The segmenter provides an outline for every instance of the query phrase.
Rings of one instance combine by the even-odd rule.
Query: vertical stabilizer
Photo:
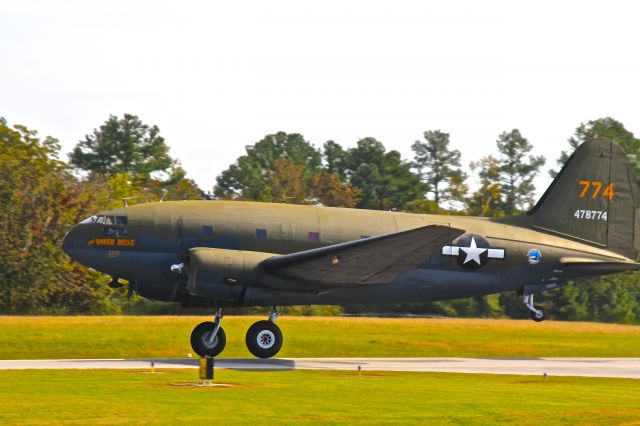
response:
[[[582,144],[577,148],[534,208],[527,213],[534,227],[544,231],[549,231],[616,252],[635,260],[638,256],[640,219],[638,215],[639,195],[637,184],[627,156],[618,144],[610,140],[602,139],[593,139]]]

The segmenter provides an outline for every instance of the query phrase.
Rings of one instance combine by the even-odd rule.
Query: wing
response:
[[[261,263],[261,267],[270,274],[283,278],[300,281],[323,287],[351,286],[389,283],[398,276],[415,267],[428,256],[440,254],[442,246],[447,245],[466,231],[446,226],[430,225],[427,226],[391,234],[352,241],[316,249],[269,258]]]

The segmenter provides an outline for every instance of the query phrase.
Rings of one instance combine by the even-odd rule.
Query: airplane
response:
[[[227,337],[221,325],[223,307],[272,306],[268,319],[255,322],[246,333],[246,347],[256,358],[274,357],[282,347],[283,334],[275,322],[279,314],[278,307],[294,305],[347,305],[416,303],[516,291],[521,294],[533,321],[542,321],[546,315],[541,307],[534,305],[534,294],[566,285],[568,280],[637,270],[640,241],[640,195],[629,161],[619,145],[607,139],[591,139],[578,147],[535,206],[524,214],[502,218],[438,215],[226,200],[168,201],[133,205],[96,214],[73,227],[66,235],[61,246],[72,259],[112,277],[111,287],[119,287],[124,279],[143,297],[164,301],[180,301],[184,307],[212,307],[215,319],[196,325],[191,335],[191,347],[200,356],[216,357],[223,351]]]

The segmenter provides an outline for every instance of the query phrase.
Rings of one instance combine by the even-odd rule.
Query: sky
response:
[[[629,1],[357,1],[158,1],[0,1],[0,114],[11,124],[23,124],[60,140],[64,157],[86,135],[106,121],[109,115],[137,114],[146,124],[158,126],[171,151],[201,188],[211,191],[217,175],[266,134],[282,131],[300,133],[318,147],[331,138],[345,147],[354,147],[358,139],[371,135],[411,160],[411,145],[426,129],[449,132],[452,146],[462,152],[463,165],[496,152],[495,142],[499,133],[516,128],[534,145],[533,153],[549,159],[535,185],[540,195],[550,182],[547,173],[579,123],[611,115],[633,132],[640,133],[640,26],[638,20],[640,5]]]

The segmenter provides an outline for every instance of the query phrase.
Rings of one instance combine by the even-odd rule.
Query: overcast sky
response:
[[[580,122],[609,115],[623,122],[629,130],[640,133],[640,41],[639,8],[632,1],[446,1],[257,1],[253,2],[139,1],[0,1],[0,114],[11,124],[23,124],[59,139],[65,153],[112,114],[135,113],[146,123],[158,125],[174,156],[181,160],[189,175],[206,191],[213,187],[217,175],[263,135],[281,130],[300,133],[319,147],[329,138],[349,148],[361,137],[372,136],[409,158],[411,144],[428,128],[450,132],[452,146],[462,151],[464,164],[494,152],[497,134],[517,127],[549,161],[537,185],[540,194],[549,182],[546,172]]]

